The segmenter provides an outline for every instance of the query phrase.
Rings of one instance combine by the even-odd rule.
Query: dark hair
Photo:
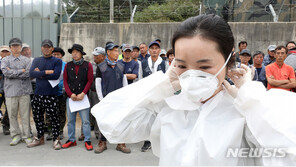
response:
[[[276,47],[275,52],[284,48],[286,51],[286,55],[288,52],[288,48],[282,45],[281,46],[277,46],[277,49]]]
[[[106,42],[105,46],[106,44],[106,46],[111,43],[114,43],[111,41],[107,41],[109,42]]]
[[[286,47],[288,47],[288,44],[292,43],[292,44],[296,45],[296,43],[293,41],[289,41],[288,43],[287,41]]]
[[[240,41],[238,45],[239,48],[240,46],[240,45],[244,44],[248,45],[246,41]]]
[[[253,58],[256,58],[254,57],[261,54],[264,58],[264,53],[261,51],[257,51],[253,54]]]
[[[161,42],[161,40],[159,39],[154,40],[157,41]]]
[[[167,51],[166,56],[168,59],[170,54],[174,54],[174,50],[172,49],[171,49]]]
[[[225,60],[226,61],[234,46],[234,39],[233,34],[230,27],[228,23],[227,23],[220,17],[216,15],[212,14],[204,14],[202,15],[201,15],[189,18],[181,23],[176,32],[174,33],[172,41],[172,47],[174,51],[175,49],[175,44],[178,39],[182,38],[198,36],[202,37],[202,38],[210,40],[218,44],[218,51],[222,54]],[[232,56],[229,61],[227,65],[227,67],[234,65],[235,60],[235,56]]]

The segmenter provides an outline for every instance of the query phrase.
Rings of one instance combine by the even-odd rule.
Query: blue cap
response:
[[[108,43],[110,44],[106,45],[106,50],[105,48],[106,52],[108,50],[112,50],[114,48],[118,48],[119,46],[113,43]]]
[[[156,45],[160,47],[160,44],[156,41],[151,42],[149,45],[149,49],[152,45]]]

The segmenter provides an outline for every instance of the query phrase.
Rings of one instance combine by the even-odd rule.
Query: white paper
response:
[[[86,94],[83,99],[84,100],[78,101],[73,101],[70,97],[69,100],[69,107],[71,112],[74,112],[82,110],[88,108],[90,108],[90,105],[89,100]]]
[[[48,80],[52,87],[53,88],[58,85],[61,80],[63,80],[63,71],[62,71],[58,80]]]
[[[100,101],[103,99],[102,91],[101,82],[101,77],[100,79],[99,77],[95,79],[95,83],[96,89],[97,94]]]
[[[53,88],[59,84],[60,80],[48,80],[52,87]]]

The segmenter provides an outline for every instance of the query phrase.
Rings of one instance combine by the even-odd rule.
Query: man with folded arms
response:
[[[13,146],[17,145],[21,141],[22,137],[27,144],[32,142],[30,135],[30,114],[29,110],[30,102],[30,95],[32,91],[32,86],[30,80],[29,74],[29,70],[31,65],[31,60],[21,55],[22,41],[18,38],[12,38],[9,43],[9,46],[12,54],[4,58],[1,62],[1,69],[5,77],[4,84],[4,90],[9,118],[10,126],[10,134],[12,138],[10,145]],[[20,113],[21,120],[22,124],[22,133],[19,127],[18,120],[18,113]]]
[[[34,59],[30,71],[30,78],[36,78],[36,87],[32,101],[32,108],[33,116],[37,131],[37,137],[35,137],[32,143],[28,145],[29,148],[45,144],[44,143],[44,112],[48,116],[51,124],[53,137],[53,148],[58,151],[61,147],[59,136],[60,132],[60,122],[58,104],[58,93],[59,89],[58,85],[51,85],[50,80],[58,80],[60,76],[62,67],[62,60],[52,56],[53,47],[53,43],[49,40],[43,40],[41,49],[43,56]]]

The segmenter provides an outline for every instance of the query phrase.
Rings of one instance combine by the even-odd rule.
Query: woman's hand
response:
[[[83,91],[82,93],[78,94],[77,97],[77,101],[79,101],[83,100],[85,94],[84,93]]]
[[[223,84],[230,95],[235,98],[237,95],[238,89],[244,84],[248,82],[252,81],[253,75],[254,77],[255,68],[253,67],[252,69],[247,66],[243,64],[241,64],[241,68],[239,68],[228,70],[227,76],[233,81],[234,85],[235,86],[231,86],[228,81],[224,80],[223,83]]]
[[[169,68],[168,69],[165,74],[168,76],[169,76],[170,82],[175,91],[177,91],[181,90],[181,88],[178,76],[176,72],[175,61],[176,60],[173,60]]]
[[[74,101],[77,101],[77,97],[76,94],[73,93],[70,98]]]

